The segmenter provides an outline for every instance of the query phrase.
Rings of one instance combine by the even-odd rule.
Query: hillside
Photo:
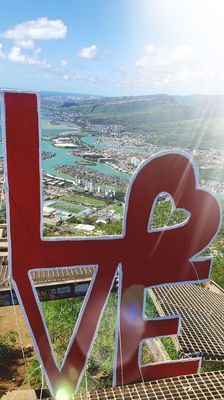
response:
[[[160,145],[165,145],[187,147],[194,148],[196,144],[203,148],[217,147],[217,146],[224,148],[224,96],[203,96],[199,95],[191,96],[169,96],[165,94],[163,95],[158,95],[130,97],[87,99],[83,101],[69,103],[65,101],[60,108],[80,116],[92,123],[97,124],[119,124],[124,125],[125,129],[131,132],[138,133],[142,133],[149,136],[150,142]]]

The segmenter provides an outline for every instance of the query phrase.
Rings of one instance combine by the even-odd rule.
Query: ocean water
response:
[[[42,160],[42,167],[44,171],[50,174],[63,178],[68,179],[73,179],[68,175],[57,172],[54,166],[59,165],[70,165],[77,164],[83,159],[77,156],[73,156],[68,153],[68,149],[61,148],[57,148],[52,145],[51,141],[42,140],[41,145],[42,151],[49,151],[57,154],[53,157],[48,159]],[[129,180],[130,176],[129,175],[116,170],[103,163],[96,163],[96,165],[90,165],[85,168],[87,168],[109,175],[118,177]],[[54,129],[53,130],[47,129],[42,129],[42,136],[47,136],[54,135],[61,132],[65,131],[65,129],[59,129]],[[94,147],[99,148],[94,145],[92,136],[85,136],[85,143],[89,144]],[[0,156],[3,157],[3,147],[0,143]],[[1,136],[1,125],[0,127],[0,138]]]
[[[54,147],[50,141],[42,140],[42,151],[50,151],[56,153],[55,157],[49,158],[51,159],[42,160],[42,164],[43,170],[51,174],[66,178],[71,179],[68,175],[62,174],[56,171],[54,167],[57,165],[69,165],[78,164],[83,159],[77,156],[73,156],[68,153],[68,149],[58,148]],[[128,180],[131,179],[129,175],[116,170],[103,163],[97,163],[94,165],[90,165],[85,167],[108,175],[119,177]]]
[[[41,129],[42,136],[53,136],[60,133],[65,132],[65,129],[57,129],[53,128],[55,129]],[[70,129],[72,130],[71,127]]]
[[[94,136],[83,136],[82,138],[81,136],[81,141],[86,144],[91,146],[97,149],[104,149],[108,147],[108,146],[94,144]]]

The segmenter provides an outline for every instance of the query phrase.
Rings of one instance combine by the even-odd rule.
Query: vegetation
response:
[[[98,335],[93,347],[87,368],[88,388],[96,388],[101,386],[99,385],[112,385],[113,354],[114,356],[114,343],[116,324],[116,315],[117,299],[115,294],[111,294],[100,324]],[[69,299],[41,302],[49,333],[57,360],[61,364],[77,319],[83,302],[83,298],[77,298],[73,299]],[[41,376],[40,370],[37,370],[32,383],[40,388]],[[29,372],[33,370],[37,367],[37,359],[34,355],[29,367]],[[85,389],[85,383],[83,381],[80,388]]]
[[[211,277],[215,282],[223,288],[224,288],[224,241],[222,240],[218,237],[213,246],[212,245],[213,261],[213,267]]]
[[[115,196],[116,200],[123,202],[124,202],[125,198],[125,194],[124,191],[118,190],[117,189]]]
[[[114,210],[116,214],[121,214],[119,215],[123,216],[124,210],[124,208],[122,204],[121,203],[117,203],[117,204],[112,205],[107,209],[110,210]]]
[[[172,338],[168,337],[164,338],[162,338],[161,341],[168,355],[171,360],[176,360],[182,358],[180,354],[178,353],[176,349],[173,341]]]
[[[112,381],[114,354],[115,333],[116,327],[117,303],[117,296],[114,292],[109,297],[108,302],[101,320],[97,337],[92,349],[87,368],[86,375],[88,383],[88,389],[95,389],[104,386],[112,386]],[[83,298],[74,298],[61,300],[47,301],[41,303],[49,333],[57,360],[61,365],[69,342],[83,302]],[[36,356],[33,356],[28,367],[28,374],[32,374],[32,386],[36,388],[41,387],[41,371],[38,367],[38,361]],[[149,363],[154,361],[152,356],[148,348],[147,344],[144,344],[142,350],[142,363]],[[85,390],[85,383],[83,378],[80,390]],[[146,309],[154,307],[152,302]],[[148,301],[151,302],[150,297],[147,296]]]
[[[141,362],[142,366],[143,364],[147,364],[155,362],[155,360],[153,356],[149,351],[149,348],[146,342],[144,343],[143,343],[142,347],[141,358]]]
[[[169,198],[168,197],[165,201],[161,200],[157,201],[151,223],[151,228],[161,228],[170,226],[174,226],[185,221],[187,217],[186,213],[181,210],[173,210],[172,202],[171,202]]]
[[[218,234],[215,240],[212,244],[210,250],[210,251],[213,255],[213,265],[211,277],[215,282],[223,288],[224,288],[224,214],[224,203],[222,200],[221,204],[222,212],[222,221],[220,229]]]
[[[150,295],[148,289],[146,292],[146,296],[145,313],[145,317],[148,318],[154,318],[159,316],[158,312],[157,311]]]
[[[18,334],[14,331],[9,331],[6,336],[0,335],[0,369],[1,373],[0,386],[0,398],[4,394],[8,387],[7,383],[12,380],[20,386],[21,382],[25,377],[16,375],[15,376],[15,371],[23,365],[23,358],[20,346],[18,346]],[[25,349],[25,356],[28,358],[30,355],[29,349]]]
[[[75,105],[69,106],[69,112],[81,113],[85,119],[92,123],[101,124],[119,124],[123,125],[125,130],[138,134],[143,134],[148,138],[149,142],[159,146],[166,146],[188,148],[196,148],[200,142],[200,148],[217,148],[217,143],[219,143],[219,147],[224,148],[223,114],[224,102],[223,96],[171,96],[161,95],[115,98],[109,98],[90,99]]]
[[[224,368],[223,363],[216,362],[218,363],[213,362],[209,362],[209,363],[202,365],[201,372],[201,373],[205,373],[207,372],[223,370]]]
[[[97,229],[102,231],[104,235],[120,235],[122,232],[122,221],[112,221],[105,224],[101,222],[100,222],[96,224],[97,228]]]
[[[106,205],[106,200],[88,196],[80,195],[75,195],[73,196],[62,196],[61,195],[60,200],[71,203],[77,203],[82,205],[89,206],[102,207]]]
[[[83,211],[83,207],[79,205],[65,203],[60,201],[54,202],[56,203],[51,204],[51,208],[52,207],[59,210],[65,211],[71,213],[77,214]]]
[[[3,349],[6,348],[10,351],[10,348],[14,346],[17,340],[18,334],[18,333],[14,331],[10,331],[6,336],[0,336],[0,356],[3,352]]]
[[[58,230],[59,229],[55,226],[47,225],[49,226],[46,226],[44,227],[43,236],[48,237],[52,237],[57,236]]]

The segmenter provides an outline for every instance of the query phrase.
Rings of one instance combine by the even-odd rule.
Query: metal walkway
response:
[[[224,371],[217,371],[198,375],[184,376],[176,378],[172,378],[145,383],[128,385],[123,387],[109,388],[99,390],[85,393],[75,396],[73,400],[155,400],[224,400]],[[11,392],[3,396],[2,400],[11,400],[12,398],[19,399],[35,400],[40,398],[40,390],[35,392],[34,390],[28,391],[28,390],[21,393],[18,391]],[[44,400],[53,400],[48,391],[44,390],[41,398]]]
[[[177,314],[181,315],[181,335],[178,339],[179,347],[181,353],[187,356],[201,356],[206,360],[217,360],[224,361],[224,292],[216,293],[205,289],[198,285],[183,285],[177,286],[163,287],[152,290],[154,303],[160,316]]]

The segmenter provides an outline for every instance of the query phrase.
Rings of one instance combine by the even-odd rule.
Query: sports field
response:
[[[51,203],[51,207],[61,211],[64,211],[75,214],[79,214],[80,212],[84,210],[84,207],[79,205],[73,204],[57,201],[52,204]]]

